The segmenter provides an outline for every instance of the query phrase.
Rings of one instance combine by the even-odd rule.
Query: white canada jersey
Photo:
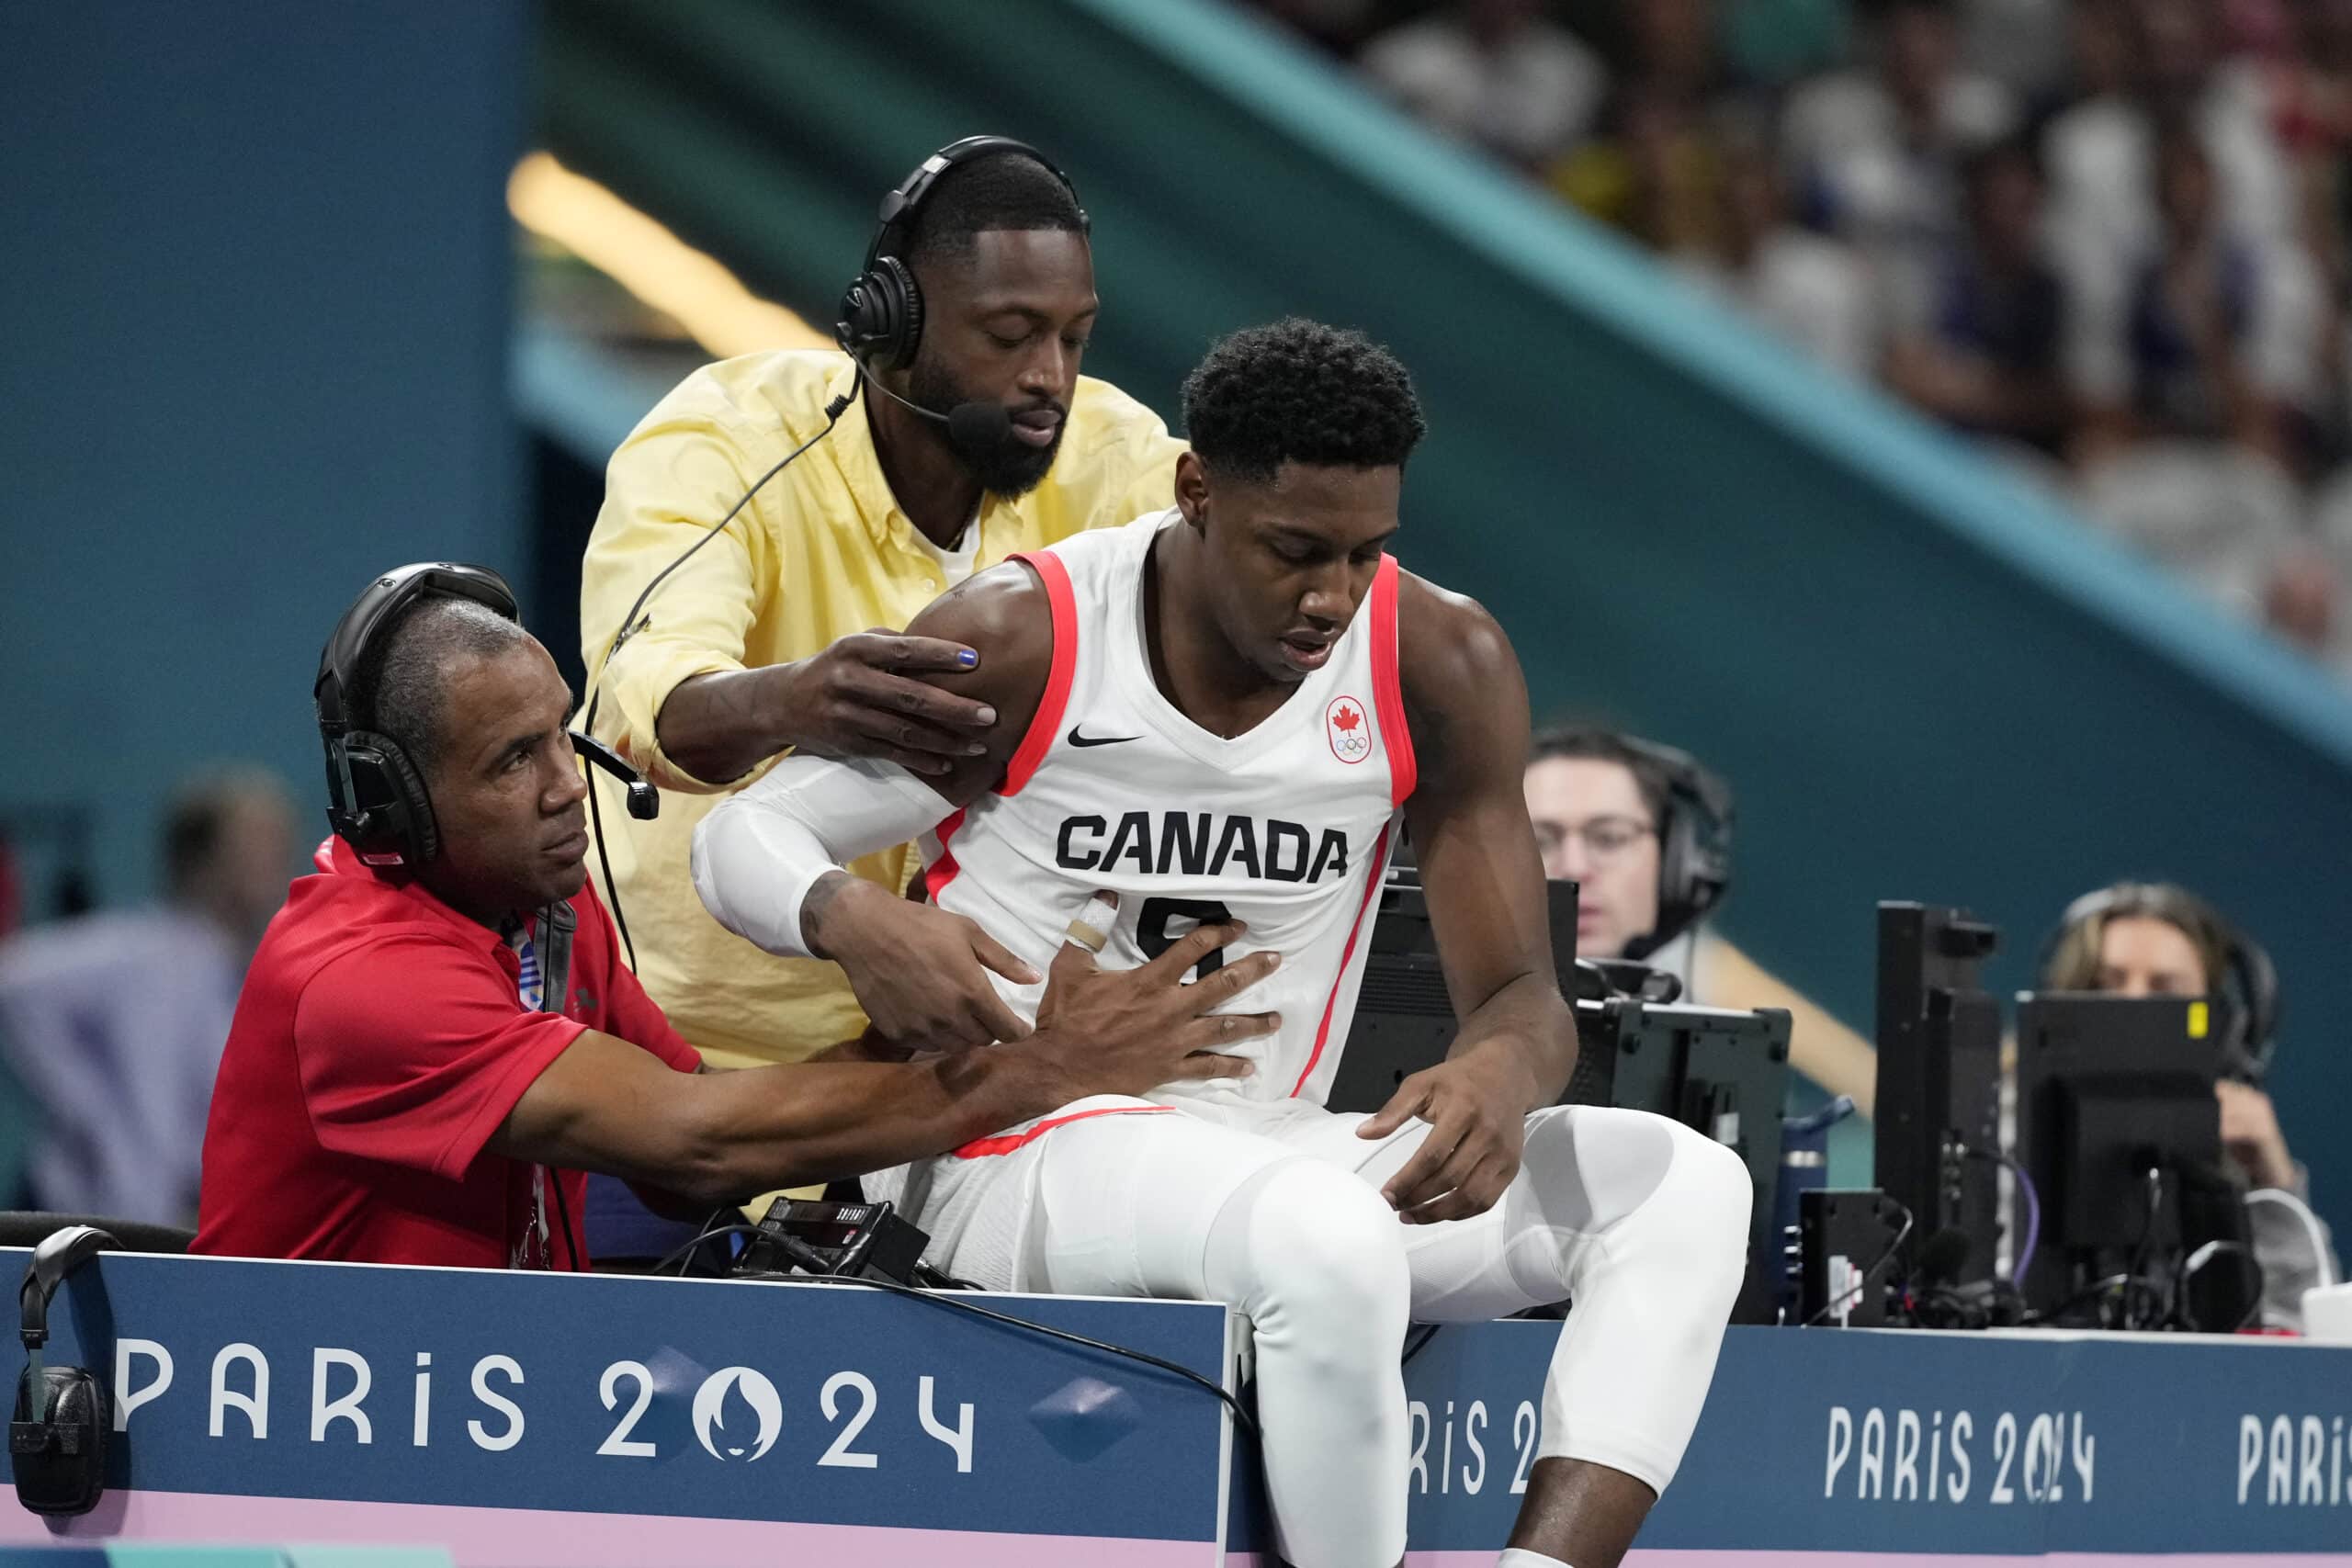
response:
[[[1324,1100],[1356,1004],[1374,899],[1416,773],[1396,671],[1397,563],[1384,555],[1366,599],[1328,659],[1270,716],[1242,736],[1223,739],[1190,721],[1153,682],[1145,639],[1143,566],[1159,531],[1181,521],[1173,508],[1121,527],[1084,533],[1023,558],[1044,581],[1052,615],[1053,652],[1046,689],[1000,788],[951,816],[923,840],[929,892],[942,908],[968,916],[1043,974],[1094,893],[1116,894],[1119,914],[1099,962],[1106,968],[1136,967],[1199,924],[1239,918],[1249,930],[1222,959],[1270,947],[1283,957],[1276,973],[1229,1005],[1229,1010],[1281,1013],[1280,1032],[1228,1048],[1257,1064],[1249,1078],[1170,1085],[1151,1096]],[[1032,1018],[1044,988],[996,979],[1000,991]]]

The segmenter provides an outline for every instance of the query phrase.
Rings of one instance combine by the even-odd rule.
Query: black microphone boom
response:
[[[1000,449],[1011,436],[1012,419],[1000,403],[989,401],[967,401],[956,404],[947,414],[942,414],[893,391],[872,374],[862,358],[854,361],[868,387],[922,419],[944,428],[951,446],[967,458],[983,459]]]
[[[617,778],[625,786],[629,815],[639,820],[650,820],[658,817],[660,802],[658,790],[605,743],[578,730],[569,731],[576,754],[587,761]]]

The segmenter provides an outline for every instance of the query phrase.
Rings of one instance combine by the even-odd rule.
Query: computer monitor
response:
[[[1996,1274],[2000,1215],[2000,1013],[1997,999],[1980,984],[1981,965],[1998,942],[1995,929],[1957,909],[1907,902],[1881,902],[1877,908],[1875,1171],[1876,1186],[1911,1212],[1916,1241],[1951,1229],[1968,1237],[1957,1277],[1962,1283],[1988,1280]]]
[[[2122,1275],[2154,1280],[2158,1292],[2182,1282],[2183,1262],[2208,1241],[2230,1241],[2243,1257],[2243,1215],[2223,1173],[2215,1085],[2225,1067],[2209,1002],[2182,997],[2124,998],[2080,993],[2024,993],[2018,998],[2017,1146],[2038,1197],[2039,1236],[2024,1281],[2028,1303],[2046,1313],[2072,1303],[2097,1281]]]
[[[1751,1257],[1759,1266],[1770,1258],[1770,1226],[1780,1173],[1792,1021],[1786,1009],[1736,1010],[1682,1004],[1660,1004],[1621,997],[1575,1001],[1579,1049],[1577,1066],[1562,1103],[1611,1105],[1651,1111],[1681,1122],[1734,1149],[1749,1169],[1753,1198],[1749,1229]]]
[[[1561,1103],[1610,1105],[1650,1111],[1683,1122],[1734,1148],[1748,1167],[1754,1185],[1750,1253],[1759,1256],[1778,1180],[1791,1021],[1785,1010],[1737,1011],[1618,998],[1572,1000],[1578,1032],[1579,1058]],[[1374,1111],[1387,1102],[1406,1076],[1442,1060],[1456,1035],[1456,1020],[1443,983],[1425,899],[1417,882],[1398,881],[1385,887],[1354,1019],[1327,1104],[1335,1111]],[[1574,984],[1575,885],[1549,883],[1554,959],[1565,984]]]
[[[1443,1059],[1456,1034],[1456,1021],[1416,868],[1393,866],[1381,893],[1355,1013],[1327,1102],[1333,1111],[1374,1112],[1390,1100],[1405,1076]],[[1577,923],[1577,884],[1567,881],[1547,882],[1547,910],[1555,971],[1566,981],[1574,974],[1575,937]]]

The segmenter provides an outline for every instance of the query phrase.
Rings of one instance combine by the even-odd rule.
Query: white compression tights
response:
[[[1291,1105],[1248,1132],[1177,1113],[1105,1117],[1064,1126],[1041,1141],[1023,1278],[982,1282],[1071,1292],[1206,1298],[1235,1303],[1254,1324],[1259,1408],[1280,1551],[1299,1568],[1389,1568],[1405,1550],[1408,1420],[1398,1359],[1408,1321],[1475,1321],[1574,1298],[1544,1387],[1539,1454],[1599,1461],[1662,1490],[1676,1468],[1703,1402],[1743,1263],[1749,1196],[1745,1167],[1727,1150],[1661,1117],[1600,1108],[1550,1108],[1530,1116],[1521,1171],[1487,1214],[1421,1228],[1402,1225],[1376,1191],[1429,1131],[1419,1122],[1377,1144],[1354,1136],[1361,1118]],[[1029,1202],[1027,1182],[1008,1179],[986,1201]]]

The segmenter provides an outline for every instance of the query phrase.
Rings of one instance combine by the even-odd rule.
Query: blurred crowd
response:
[[[1263,0],[1267,8],[1435,130],[1478,146],[1822,362],[1880,385],[2071,498],[2081,510],[2349,680],[2352,673],[2352,0]]]

